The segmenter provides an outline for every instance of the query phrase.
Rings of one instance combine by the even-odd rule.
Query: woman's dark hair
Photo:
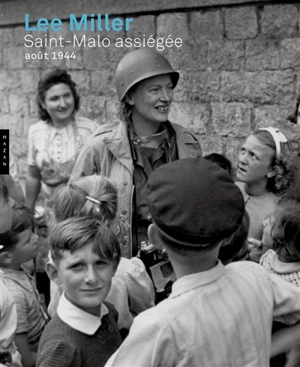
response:
[[[61,83],[66,84],[70,88],[73,95],[74,101],[74,106],[75,104],[74,110],[79,111],[80,99],[76,89],[76,85],[71,78],[67,71],[63,69],[55,69],[47,74],[39,81],[38,88],[37,96],[38,110],[39,116],[42,120],[46,121],[51,119],[47,111],[42,107],[42,103],[44,103],[45,99],[46,92],[53,86]]]
[[[274,152],[273,159],[271,163],[271,167],[275,170],[275,175],[269,178],[267,182],[267,190],[277,195],[283,194],[287,189],[290,183],[291,177],[291,158],[293,154],[292,151],[293,151],[291,143],[288,141],[284,143],[280,143],[281,147],[281,154],[276,158],[276,147],[273,136],[266,130],[257,130],[252,134],[263,144],[271,148]]]
[[[295,124],[297,124],[298,108],[299,110],[300,100],[300,93],[297,98],[295,110],[294,110],[293,114],[291,114],[288,118],[289,121]]]

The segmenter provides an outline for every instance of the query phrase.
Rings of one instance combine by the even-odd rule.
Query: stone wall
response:
[[[81,97],[80,114],[103,124],[114,119],[118,109],[118,104],[114,87],[114,70],[119,60],[130,49],[114,47],[113,42],[116,37],[163,37],[182,38],[184,45],[180,48],[173,47],[164,51],[174,67],[180,71],[181,77],[175,93],[171,120],[188,128],[200,136],[204,153],[216,152],[225,153],[234,163],[242,141],[255,127],[271,125],[281,127],[297,146],[296,128],[286,120],[294,107],[297,95],[300,91],[300,5],[298,1],[194,1],[174,1],[178,5],[174,11],[170,7],[162,8],[164,2],[155,0],[150,11],[148,2],[139,1],[136,10],[132,5],[122,12],[119,7],[114,14],[113,8],[109,12],[110,16],[133,17],[134,21],[128,32],[101,32],[101,38],[108,37],[112,42],[111,47],[64,47],[63,51],[75,52],[77,59],[61,60],[25,60],[25,53],[50,52],[61,50],[52,47],[24,48],[24,35],[31,32],[25,32],[23,18],[27,10],[16,6],[12,21],[2,21],[0,31],[0,128],[10,128],[12,150],[17,158],[20,175],[23,184],[26,172],[27,142],[28,127],[38,121],[36,101],[36,89],[40,75],[54,67],[67,67],[77,84]],[[75,7],[74,2],[66,1],[65,9],[69,2],[69,13],[106,12],[103,6],[97,8],[94,1],[94,9]],[[50,2],[44,1],[52,10],[47,13],[47,5],[42,16],[51,19],[60,15]],[[71,37],[66,19],[60,36]],[[2,3],[2,10],[8,12],[14,1]],[[77,32],[78,36],[85,34],[89,37],[96,37],[97,32]],[[47,38],[59,36],[54,32],[48,31]],[[35,33],[35,37],[45,38],[45,32]]]

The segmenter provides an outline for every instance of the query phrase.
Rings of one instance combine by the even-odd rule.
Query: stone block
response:
[[[0,117],[0,123],[1,129],[9,129],[10,131],[10,136],[13,137],[22,137],[24,134],[23,128],[22,117],[18,114],[14,114],[10,113],[8,114],[1,114]]]
[[[6,94],[2,93],[0,95],[0,113],[3,114],[9,114],[10,112],[8,97],[9,96],[5,93]]]
[[[101,96],[102,95],[106,96],[115,97],[116,99],[116,92],[114,82],[113,72],[101,71],[91,71],[91,93],[97,96]]]
[[[86,95],[90,94],[90,88],[91,84],[90,79],[90,75],[88,71],[71,71],[70,69],[70,74],[72,77],[77,86],[77,90],[80,96]]]
[[[212,103],[212,123],[214,130],[217,134],[221,136],[244,137],[248,136],[251,130],[251,105],[247,104],[237,103]]]
[[[256,7],[252,6],[246,6],[242,7],[233,7],[225,9],[225,34],[228,39],[248,39],[255,38],[258,33],[258,18],[257,11]]]
[[[88,47],[83,49],[83,65],[84,69],[91,70],[101,70],[110,68],[109,49],[107,48],[100,47],[92,48],[88,48]]]
[[[222,137],[218,135],[214,134],[210,135],[201,135],[200,138],[202,152],[202,156],[204,156],[213,153],[217,153],[222,154],[224,153],[225,145],[225,139]]]
[[[182,71],[180,79],[180,87],[181,91],[175,100],[186,101],[194,101],[204,103],[212,102],[216,102],[220,101],[221,77],[220,73],[214,72],[203,72]]]
[[[280,66],[280,43],[278,40],[270,39],[264,39],[261,38],[253,40],[246,40],[246,62],[245,66],[247,71],[273,70],[277,70]]]
[[[41,60],[41,64],[43,65],[43,68],[50,68],[48,69],[55,68],[65,68],[66,66],[66,58],[65,60],[62,56],[61,59],[58,53],[60,52],[64,52],[64,49],[66,48],[58,47],[48,47],[44,50],[50,55],[48,55],[48,59],[45,59]]]
[[[28,116],[29,114],[29,106],[26,94],[25,95],[22,91],[17,93],[15,92],[10,92],[9,95],[9,99],[10,113],[15,114],[19,114],[22,116]]]
[[[170,35],[172,39],[179,38],[186,41],[189,37],[188,33],[187,18],[187,13],[166,13],[158,16],[157,19],[157,29],[156,33],[157,37],[167,37]]]
[[[101,123],[106,120],[106,101],[104,97],[100,97],[92,95],[86,95],[82,96],[81,101],[80,115],[90,119],[99,123]]]
[[[109,63],[105,63],[105,65],[103,65],[102,69],[98,69],[101,70],[105,70],[109,73],[113,72],[113,76],[115,71],[115,70],[119,62],[122,58],[124,56],[129,52],[134,50],[138,48],[132,47],[133,48],[121,47],[116,47],[115,44],[111,44],[113,45],[106,51],[109,51]]]
[[[239,154],[241,147],[245,140],[245,138],[226,137],[228,138],[225,138],[224,147],[225,145],[224,153],[229,160],[231,161],[232,165],[233,176],[235,176],[235,174],[237,166]]]
[[[181,48],[176,48],[178,47],[167,48],[164,53],[174,69],[178,70],[179,72],[184,71],[202,71],[206,70],[207,66],[207,42],[203,41],[193,45],[190,41],[186,41]]]
[[[5,67],[9,69],[20,69],[23,67],[24,63],[24,52],[23,48],[19,47],[5,47],[3,51],[3,62]]]
[[[129,31],[127,31],[126,37],[134,38],[139,37],[137,38],[142,38],[144,34],[148,37],[152,35],[154,37],[156,33],[155,26],[155,16],[149,15],[145,15],[147,16],[139,16],[135,17],[133,22],[131,24]]]
[[[38,118],[38,109],[37,98],[37,94],[33,92],[32,93],[28,93],[29,112],[30,117],[34,118]]]
[[[21,72],[16,70],[12,71],[13,70],[6,70],[2,69],[1,71],[0,69],[0,91],[5,91],[8,89],[15,89],[17,90],[21,88]]]
[[[210,113],[210,109],[209,105],[205,104],[195,103],[181,102],[179,103],[175,102],[172,104],[171,111],[169,116],[169,120],[184,127],[190,131],[194,133],[201,134],[205,134],[209,128],[209,125],[211,120]]]
[[[269,104],[284,103],[289,100],[294,93],[294,75],[292,72],[272,71],[260,72],[233,73],[226,72],[222,73],[222,97],[225,102],[249,102],[261,104]]]
[[[292,103],[288,107],[285,105],[269,105],[258,106],[254,107],[254,114],[253,127],[255,128],[262,127],[273,126],[277,127],[281,129],[285,132],[291,130],[292,124],[288,120],[288,116],[293,112]]]
[[[47,33],[48,33],[48,39],[53,38],[57,38],[61,36],[62,38],[70,40],[73,33],[74,34],[79,32],[77,31],[71,32],[69,26],[69,21],[63,21],[62,28],[61,30],[57,32],[52,30],[53,29],[49,29]],[[44,31],[43,33],[45,33]]]
[[[22,175],[22,170],[19,168],[22,168],[20,164],[19,165],[20,161],[23,161],[24,163],[25,168],[24,172],[28,171],[27,170],[27,161],[28,145],[27,138],[23,137],[19,138],[15,137],[11,139],[11,144],[10,146],[14,156],[14,157],[17,164],[18,175],[20,179]]]
[[[34,59],[32,58],[34,54],[37,55],[41,50],[41,48],[37,47],[32,47],[25,49],[23,47],[23,55],[25,68],[32,69],[39,69],[43,67],[44,63],[43,59],[39,59],[35,57]],[[46,61],[48,61],[48,63],[45,62],[45,66],[50,64],[51,60],[45,60]],[[53,51],[55,50],[47,50],[47,52]]]
[[[286,39],[282,40],[281,45],[281,61],[280,66],[282,69],[293,68],[299,71],[300,67],[300,38],[289,38],[291,39]]]
[[[223,15],[221,11],[217,10],[218,11],[195,11],[190,13],[190,23],[189,21],[190,36],[196,44],[200,41],[207,40],[222,40],[224,36],[224,24]]]
[[[207,55],[208,63],[207,61],[208,67],[212,70],[220,70],[231,71],[240,70],[243,66],[245,57],[244,46],[243,42],[239,41],[226,41],[222,42],[214,41],[209,41],[208,44],[208,57]]]
[[[14,28],[12,27],[8,27],[10,28],[0,28],[0,48],[3,48],[7,46],[10,47],[14,46]]]
[[[300,73],[297,73],[296,80],[296,88],[295,86],[296,95],[299,95],[300,93]],[[296,96],[295,99],[296,101]]]
[[[66,58],[65,62],[66,66],[67,69],[72,70],[82,70],[83,68],[83,64],[82,49],[78,47],[68,46],[64,48],[64,52],[69,54],[70,58]],[[73,57],[70,56],[75,56],[75,60]]]
[[[22,90],[27,93],[34,92],[38,91],[37,90],[38,84],[40,77],[40,72],[37,70],[22,70],[21,73],[21,82]]]
[[[24,46],[24,36],[29,33],[27,31],[26,33],[24,26],[17,26],[14,30],[14,44],[17,46]]]
[[[120,105],[117,99],[108,98],[107,97],[105,106],[106,110],[106,119],[100,122],[101,124],[105,123],[109,123],[111,124],[115,122],[116,124],[118,120],[119,122],[119,111]]]
[[[297,6],[290,4],[280,4],[276,5],[265,5],[261,14],[261,33],[270,37],[275,38],[279,38],[295,36],[297,31],[298,11]]]

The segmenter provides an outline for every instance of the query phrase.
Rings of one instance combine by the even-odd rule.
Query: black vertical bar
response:
[[[7,129],[0,129],[0,174],[5,175],[9,174],[9,130]]]

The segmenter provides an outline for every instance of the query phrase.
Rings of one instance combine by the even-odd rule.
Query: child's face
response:
[[[36,254],[37,240],[38,236],[34,233],[32,232],[32,228],[29,228],[19,234],[18,237],[18,242],[14,248],[13,251],[13,263],[17,265],[24,263],[34,258]]]
[[[62,259],[60,260],[57,268],[58,276],[62,283],[67,299],[73,304],[79,308],[91,314],[99,316],[100,312],[100,304],[104,301],[108,294],[111,286],[111,281],[115,271],[114,265],[112,261],[104,260],[95,253],[93,251],[93,243],[89,243],[83,247],[78,249],[72,253],[64,250]]]

